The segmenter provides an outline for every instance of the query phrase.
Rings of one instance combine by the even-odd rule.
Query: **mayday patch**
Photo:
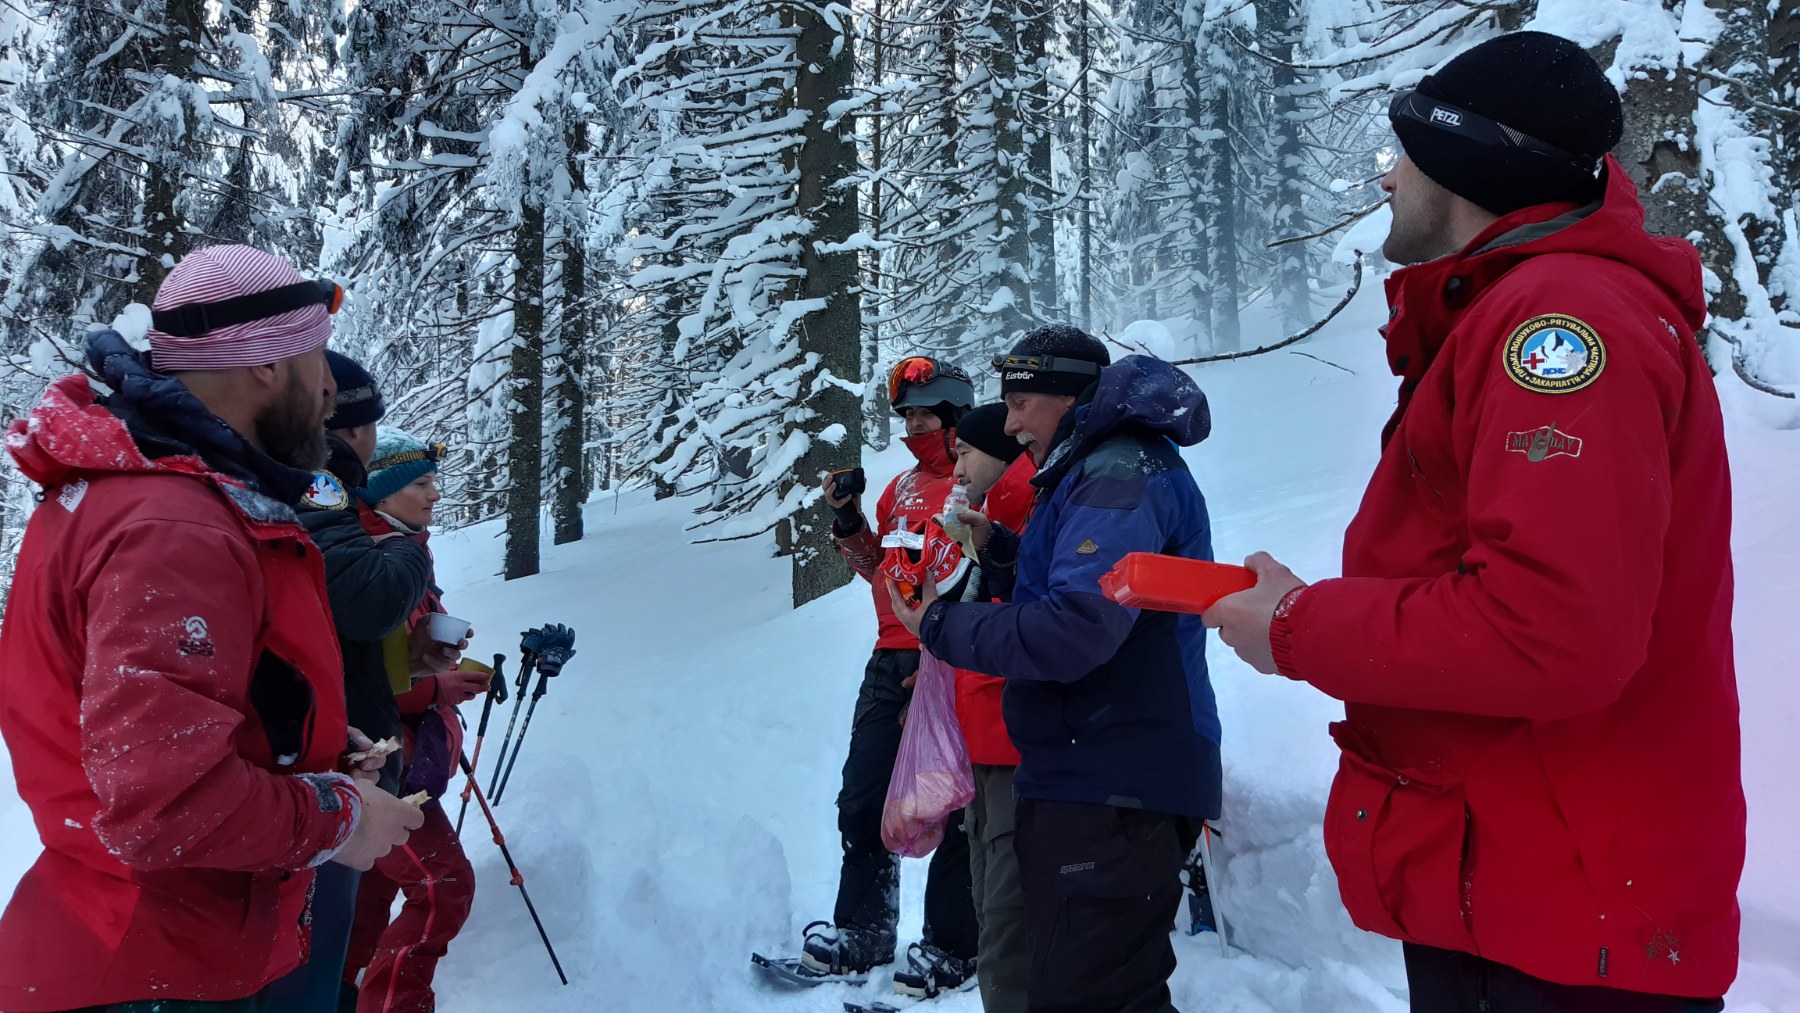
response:
[[[1095,555],[1098,551],[1098,545],[1090,538],[1082,542],[1075,550],[1077,554],[1088,555]]]
[[[1525,454],[1529,462],[1535,463],[1558,456],[1580,457],[1583,441],[1558,430],[1553,423],[1535,430],[1507,433],[1505,450]]]
[[[1531,318],[1514,329],[1503,350],[1505,368],[1515,382],[1526,389],[1549,394],[1571,393],[1592,384],[1605,367],[1606,349],[1597,332],[1582,320],[1562,314],[1547,314]]]
[[[341,481],[329,471],[321,470],[314,473],[312,482],[302,499],[304,505],[314,509],[325,510],[340,510],[349,507],[349,496]]]

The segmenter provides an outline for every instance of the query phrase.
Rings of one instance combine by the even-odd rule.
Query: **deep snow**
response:
[[[773,989],[748,964],[749,951],[793,952],[805,921],[830,915],[838,853],[833,802],[857,683],[874,634],[868,589],[859,582],[799,611],[788,609],[787,560],[770,558],[766,540],[694,546],[685,540],[686,506],[635,493],[595,496],[584,542],[546,550],[543,574],[510,584],[500,580],[498,531],[492,524],[434,538],[448,608],[476,624],[475,655],[505,651],[512,671],[519,629],[554,620],[576,626],[578,652],[540,706],[499,818],[573,983],[560,987],[476,811],[465,839],[480,880],[472,920],[438,973],[444,1011],[839,1010],[844,999],[895,1001],[883,973],[863,988]],[[1226,916],[1235,922],[1234,950],[1222,955],[1218,936],[1177,937],[1176,1002],[1188,1011],[1400,1011],[1406,1008],[1398,945],[1355,930],[1341,910],[1319,836],[1324,800],[1337,755],[1324,730],[1342,707],[1304,686],[1255,674],[1215,642],[1210,652],[1226,737]],[[1335,574],[1342,529],[1357,505],[1395,389],[1374,333],[1383,311],[1374,278],[1341,319],[1295,350],[1195,369],[1215,414],[1214,437],[1187,454],[1211,507],[1221,560],[1268,548],[1307,579]],[[1800,591],[1800,541],[1789,526],[1800,490],[1800,434],[1791,411],[1727,377],[1724,391],[1737,488],[1738,644],[1751,821],[1742,972],[1729,1004],[1733,1012],[1800,1010],[1800,822],[1791,783],[1800,766],[1800,681],[1789,677],[1798,639],[1790,613]],[[0,795],[0,883],[12,883],[37,851],[28,816],[8,786]],[[902,942],[917,937],[923,868],[909,860],[903,887]],[[1681,835],[1709,832],[1670,813],[1670,861],[1682,861]],[[867,461],[873,483],[903,466],[898,447]],[[936,1002],[943,1012],[980,1009],[970,992]],[[490,750],[505,726],[500,712],[490,727]]]

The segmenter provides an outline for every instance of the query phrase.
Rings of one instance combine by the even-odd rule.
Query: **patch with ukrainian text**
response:
[[[1536,463],[1552,457],[1565,456],[1575,458],[1580,456],[1583,441],[1559,430],[1552,424],[1533,430],[1507,433],[1505,450],[1525,454],[1529,462]]]
[[[1505,368],[1514,382],[1527,389],[1548,394],[1572,393],[1591,385],[1603,371],[1606,360],[1606,348],[1598,333],[1582,320],[1563,314],[1547,314],[1531,318],[1515,329],[1506,342],[1503,353]]]

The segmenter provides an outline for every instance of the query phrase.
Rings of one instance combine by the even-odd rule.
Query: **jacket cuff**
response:
[[[352,777],[339,773],[310,773],[297,775],[297,779],[312,792],[316,813],[333,817],[324,826],[324,837],[310,846],[314,849],[309,859],[304,862],[302,868],[314,868],[333,858],[348,842],[360,820],[363,799]]]
[[[923,648],[935,656],[939,656],[937,651],[931,647],[931,642],[935,639],[950,606],[950,601],[941,598],[935,600],[928,606],[922,619],[918,637]]]
[[[978,560],[984,568],[1005,569],[1013,569],[1017,564],[1020,540],[1019,535],[1003,524],[994,522],[987,542],[978,556]]]
[[[1291,679],[1304,681],[1295,664],[1293,639],[1301,628],[1297,614],[1303,606],[1306,591],[1310,590],[1311,585],[1304,585],[1288,592],[1278,604],[1271,618],[1270,631],[1270,645],[1275,665],[1280,674]]]
[[[860,510],[852,506],[841,510],[834,509],[834,518],[832,526],[833,536],[839,538],[847,538],[855,535],[865,528],[866,524]]]
[[[428,710],[436,703],[438,694],[438,676],[425,676],[413,681],[411,690],[396,695],[396,706],[402,714],[420,714]]]

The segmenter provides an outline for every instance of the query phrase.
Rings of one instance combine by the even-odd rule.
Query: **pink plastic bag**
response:
[[[881,832],[884,844],[893,853],[909,857],[922,857],[931,853],[942,840],[949,817],[974,799],[974,783],[966,746],[955,710],[954,671],[945,663],[922,650],[920,666],[882,816]]]

